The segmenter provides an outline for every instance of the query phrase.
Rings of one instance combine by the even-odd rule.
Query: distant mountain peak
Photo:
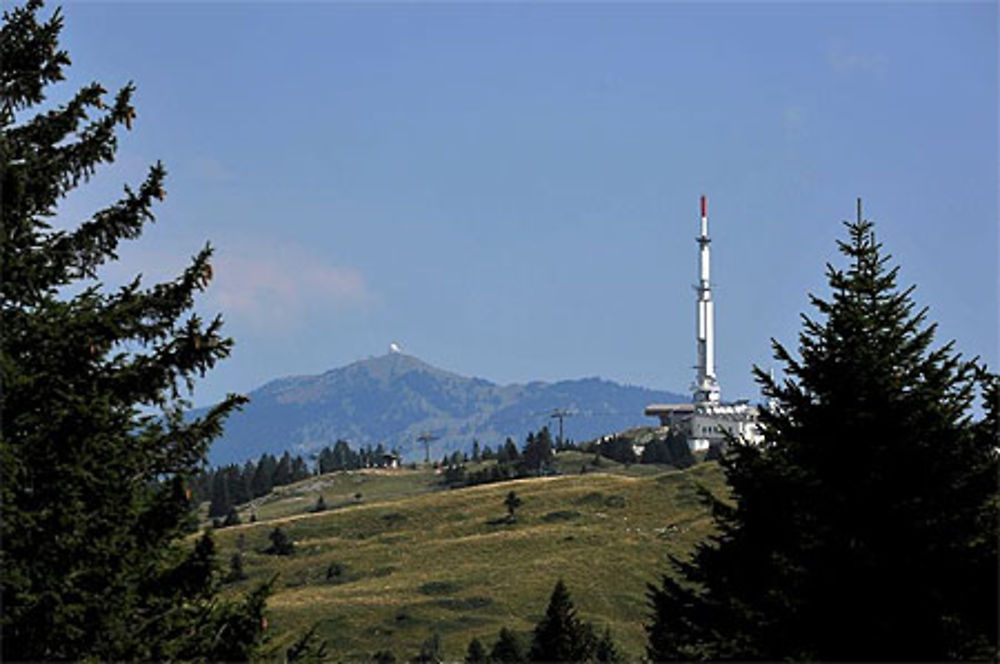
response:
[[[363,372],[380,381],[391,381],[412,372],[428,373],[441,376],[449,376],[458,377],[458,375],[436,367],[414,356],[402,352],[390,351],[382,355],[373,356],[357,361],[339,369],[335,369],[327,373],[343,372],[348,375]]]
[[[409,459],[420,455],[417,435],[432,429],[439,437],[431,449],[433,455],[469,448],[475,438],[482,444],[499,445],[509,435],[517,440],[547,424],[553,408],[571,408],[576,413],[566,427],[566,435],[581,441],[644,423],[643,408],[649,403],[681,398],[677,395],[631,386],[624,386],[595,376],[552,383],[540,381],[501,386],[487,380],[463,376],[436,367],[402,351],[391,350],[385,354],[369,357],[318,375],[301,375],[274,380],[251,392],[251,403],[229,419],[223,437],[213,445],[210,456],[213,463],[241,462],[265,452],[279,455],[285,450],[305,453],[344,438],[356,446],[383,444],[387,449],[397,448]]]

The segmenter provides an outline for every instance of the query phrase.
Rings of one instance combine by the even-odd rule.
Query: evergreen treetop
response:
[[[266,589],[240,602],[216,602],[209,535],[193,550],[181,542],[190,525],[190,501],[185,479],[194,473],[227,416],[245,400],[232,394],[199,418],[185,419],[186,397],[195,380],[229,354],[233,341],[222,336],[219,317],[207,322],[190,313],[195,297],[212,279],[211,249],[206,245],[174,281],[144,287],[139,278],[112,292],[96,281],[100,267],[115,258],[120,242],[137,238],[164,196],[165,168],[155,163],[141,183],[73,229],[61,231],[50,223],[63,199],[115,156],[119,129],[131,129],[136,116],[131,83],[112,96],[97,82],[83,87],[65,103],[40,111],[50,85],[62,80],[71,59],[58,45],[63,19],[58,9],[43,19],[39,0],[4,11],[0,37],[0,330],[0,442],[2,517],[2,653],[5,660],[95,659],[99,660],[246,659],[261,636],[260,620]]]
[[[528,660],[534,662],[584,662],[591,658],[595,651],[596,639],[591,626],[578,618],[566,586],[560,578],[555,586],[545,615],[535,628]]]
[[[520,664],[526,661],[526,657],[521,640],[516,633],[505,627],[502,627],[499,632],[498,639],[490,651],[489,660],[495,664]]]
[[[760,416],[766,441],[762,445],[736,444],[722,460],[736,505],[715,501],[713,509],[719,535],[698,547],[691,561],[674,561],[676,577],[664,577],[661,587],[649,588],[654,621],[649,627],[649,658],[658,661],[688,659],[942,660],[995,658],[997,639],[997,438],[986,423],[972,424],[969,413],[978,386],[995,391],[996,380],[954,352],[952,343],[933,349],[934,325],[926,323],[927,309],[915,310],[911,288],[897,288],[898,270],[882,252],[871,223],[861,219],[847,224],[848,240],[837,244],[848,265],[843,269],[827,266],[830,298],[810,297],[820,319],[804,317],[797,358],[778,342],[773,342],[775,357],[784,365],[785,379],[777,381],[755,368],[756,378],[777,405]]]

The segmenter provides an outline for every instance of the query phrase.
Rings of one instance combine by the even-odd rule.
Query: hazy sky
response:
[[[708,194],[713,253],[719,372],[724,398],[758,397],[749,366],[771,366],[769,337],[794,346],[809,292],[825,293],[824,269],[859,196],[916,299],[962,351],[998,365],[998,163],[997,8],[996,3],[662,3],[631,4],[339,4],[67,3],[64,42],[75,63],[51,99],[64,101],[78,85],[97,79],[110,89],[135,80],[138,122],[121,138],[119,160],[65,204],[65,219],[78,220],[142,177],[147,164],[161,158],[169,171],[168,194],[155,226],[121,252],[122,261],[105,272],[109,284],[137,271],[157,280],[176,274],[206,240],[217,246],[216,281],[201,300],[200,311],[222,313],[237,344],[234,355],[202,382],[194,398],[199,405],[283,375],[321,372],[386,350],[391,341],[436,366],[501,382],[595,376],[686,393],[692,380],[698,196]]]

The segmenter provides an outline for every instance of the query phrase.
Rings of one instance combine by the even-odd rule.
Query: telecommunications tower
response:
[[[700,200],[701,206],[701,215],[700,234],[696,239],[699,246],[699,282],[696,287],[697,295],[696,335],[697,355],[697,371],[695,383],[693,387],[693,402],[711,404],[720,402],[720,390],[715,370],[714,305],[712,300],[710,276],[710,238],[708,232],[707,197],[702,195]]]
[[[746,401],[723,404],[715,368],[714,305],[712,300],[710,270],[710,238],[708,232],[707,199],[703,194],[701,201],[700,235],[695,238],[699,248],[699,280],[696,286],[696,338],[697,358],[695,382],[692,387],[692,401],[688,403],[666,404],[650,404],[645,409],[645,415],[658,417],[662,425],[684,434],[691,451],[704,451],[713,446],[724,447],[733,437],[757,444],[763,439],[757,424],[758,410]]]

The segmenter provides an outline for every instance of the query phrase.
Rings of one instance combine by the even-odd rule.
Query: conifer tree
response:
[[[522,503],[521,498],[517,496],[515,491],[511,490],[508,493],[504,501],[508,514],[507,520],[513,522],[516,518],[515,514],[517,509]]]
[[[0,452],[2,657],[5,661],[223,659],[247,658],[261,638],[261,614],[267,589],[234,603],[214,598],[211,536],[206,535],[193,550],[181,540],[190,523],[190,502],[184,479],[193,476],[228,414],[244,400],[232,395],[197,419],[185,418],[185,389],[229,353],[232,341],[221,336],[221,320],[205,321],[190,313],[195,295],[211,281],[211,248],[203,248],[175,281],[144,287],[138,278],[117,290],[104,289],[97,281],[99,267],[115,259],[120,242],[138,237],[164,193],[165,169],[159,164],[152,166],[143,182],[72,230],[59,230],[50,224],[64,198],[116,155],[117,132],[135,122],[131,83],[112,97],[96,82],[82,88],[65,103],[45,106],[49,87],[62,79],[71,59],[58,45],[63,22],[58,10],[44,17],[40,0],[30,0],[24,6],[5,9],[0,33],[0,336]]]
[[[620,652],[617,645],[614,641],[609,627],[606,627],[602,635],[596,644],[594,649],[593,660],[597,662],[608,663],[616,663],[623,662],[624,658]]]
[[[286,451],[278,462],[272,480],[274,486],[283,486],[292,482],[292,463],[290,454]]]
[[[222,523],[222,527],[229,527],[239,525],[242,523],[237,510],[235,507],[231,507]]]
[[[279,527],[275,527],[268,536],[271,542],[271,546],[264,551],[274,555],[291,555],[295,552],[294,541]]]
[[[495,664],[520,664],[527,661],[523,646],[521,641],[515,633],[505,627],[500,630],[497,641],[491,650],[489,660]]]
[[[265,453],[261,457],[255,469],[253,477],[251,480],[251,492],[254,497],[262,497],[271,491],[273,487],[273,483],[272,479],[277,463],[273,456]]]
[[[529,662],[584,662],[591,658],[594,653],[596,644],[595,636],[590,625],[579,620],[565,584],[561,579],[556,583],[545,615],[535,628],[532,644],[529,653]]]
[[[797,358],[775,341],[773,347],[787,377],[778,383],[756,368],[756,378],[777,405],[761,415],[766,442],[757,446],[736,443],[722,460],[736,506],[715,502],[713,511],[720,535],[697,549],[692,561],[675,561],[676,578],[664,577],[662,586],[649,588],[654,620],[649,627],[648,656],[657,661],[684,659],[931,660],[996,658],[997,650],[997,489],[996,380],[956,354],[951,343],[932,349],[934,326],[926,323],[926,308],[915,311],[910,289],[897,289],[897,268],[889,266],[869,222],[861,219],[859,200],[858,221],[847,224],[849,239],[838,244],[848,263],[844,270],[828,265],[829,299],[811,298],[820,319],[804,317]],[[971,423],[969,414],[978,382],[992,399],[984,422]]]
[[[230,558],[230,569],[228,574],[226,580],[230,582],[238,582],[247,578],[243,565],[243,554],[239,551],[235,551]]]
[[[489,660],[485,649],[482,643],[478,638],[474,637],[470,642],[468,646],[466,655],[464,660],[466,664],[486,664]]]
[[[224,469],[220,468],[213,473],[211,485],[212,489],[209,510],[209,517],[224,517],[229,511],[233,505],[229,491],[229,486]]]

